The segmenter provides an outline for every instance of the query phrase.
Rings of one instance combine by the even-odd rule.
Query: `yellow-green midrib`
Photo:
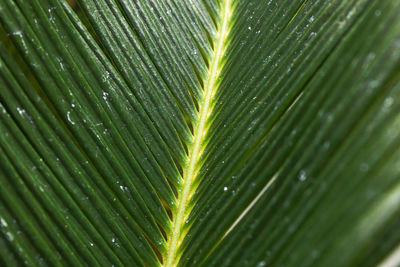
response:
[[[208,73],[204,83],[203,97],[199,107],[199,116],[195,126],[193,140],[188,151],[188,158],[183,173],[183,183],[181,188],[178,193],[178,199],[176,208],[173,216],[172,229],[168,236],[167,248],[163,258],[165,267],[172,267],[178,264],[180,256],[177,252],[185,234],[183,231],[186,219],[190,212],[188,205],[195,190],[193,184],[200,166],[199,162],[204,146],[204,141],[207,131],[207,120],[212,111],[213,107],[212,102],[218,86],[217,82],[222,65],[222,61],[226,47],[226,42],[229,31],[229,23],[232,12],[232,0],[223,0],[221,6],[219,23],[217,33],[215,37],[215,44]]]

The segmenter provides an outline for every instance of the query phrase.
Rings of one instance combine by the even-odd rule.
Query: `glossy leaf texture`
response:
[[[389,260],[400,244],[400,36],[400,1],[336,0],[201,0],[178,1],[166,0],[131,1],[127,0],[80,0],[72,7],[60,0],[0,0],[0,266],[200,266],[374,266]]]

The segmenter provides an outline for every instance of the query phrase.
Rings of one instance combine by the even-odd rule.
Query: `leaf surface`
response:
[[[341,1],[304,0],[236,1],[175,1],[79,0],[74,10],[63,0],[0,0],[0,264],[6,266],[21,265],[162,266],[372,266],[386,260],[400,242],[400,186],[399,182],[400,102],[400,2],[396,0],[385,1],[357,0]]]

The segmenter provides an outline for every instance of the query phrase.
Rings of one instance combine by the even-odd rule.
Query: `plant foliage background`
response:
[[[0,266],[123,266],[374,266],[380,263],[390,267],[400,240],[400,98],[400,1],[396,0],[219,0],[145,0],[79,0],[74,11],[64,0],[0,0]]]

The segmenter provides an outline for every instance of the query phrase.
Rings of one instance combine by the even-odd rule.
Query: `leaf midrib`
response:
[[[197,175],[200,168],[200,158],[204,148],[204,140],[208,130],[207,125],[207,120],[213,109],[212,102],[218,86],[217,82],[222,66],[221,62],[226,48],[226,38],[229,32],[228,26],[232,12],[232,7],[231,0],[223,0],[221,7],[219,24],[215,40],[215,48],[212,54],[209,70],[204,83],[203,97],[199,107],[199,114],[197,122],[195,124],[192,142],[188,148],[188,159],[183,171],[183,180],[182,187],[179,193],[177,202],[176,211],[173,215],[172,225],[172,229],[168,236],[168,241],[166,251],[164,255],[164,266],[169,267],[176,266],[179,261],[178,249],[184,237],[184,225],[191,208],[188,205],[195,190],[193,183]]]

